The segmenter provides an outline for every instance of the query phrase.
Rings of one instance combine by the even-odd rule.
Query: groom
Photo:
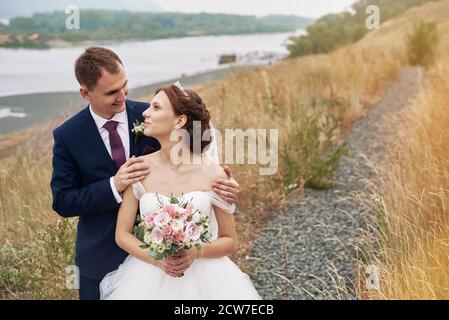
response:
[[[118,247],[115,241],[115,230],[118,210],[122,199],[122,194],[128,186],[145,178],[149,173],[149,168],[139,156],[159,150],[160,146],[156,139],[144,136],[135,137],[131,130],[135,121],[143,122],[142,113],[150,106],[146,103],[127,100],[128,83],[121,59],[112,51],[106,48],[90,47],[75,62],[75,74],[80,86],[80,94],[90,103],[87,107],[69,119],[53,131],[54,141],[53,151],[51,187],[53,199],[52,209],[63,217],[79,217],[76,242],[76,264],[79,269],[79,299],[99,299],[99,283],[107,273],[116,269],[126,259],[127,253]],[[229,179],[216,181],[213,187],[227,202],[237,202],[240,187],[232,177],[230,170],[226,168]]]

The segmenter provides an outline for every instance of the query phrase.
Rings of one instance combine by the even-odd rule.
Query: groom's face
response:
[[[119,70],[117,73],[109,73],[106,69],[102,68],[102,74],[95,87],[91,90],[84,89],[88,92],[85,97],[90,103],[95,113],[103,117],[108,119],[112,118],[114,114],[119,113],[125,110],[125,104],[128,92],[128,82],[126,74],[122,65],[118,62]]]

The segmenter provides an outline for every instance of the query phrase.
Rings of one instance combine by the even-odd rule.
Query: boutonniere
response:
[[[137,118],[133,124],[132,134],[133,132],[135,136],[135,145],[137,142],[137,138],[144,135],[144,123],[142,122],[140,122],[137,120]]]

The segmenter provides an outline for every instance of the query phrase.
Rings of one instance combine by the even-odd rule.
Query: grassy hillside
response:
[[[311,54],[326,53],[346,45],[356,42],[370,31],[366,26],[366,21],[369,16],[366,11],[368,5],[376,5],[379,9],[379,17],[380,23],[384,23],[391,19],[405,12],[410,8],[424,4],[424,3],[436,0],[359,0],[352,5],[352,12],[329,14],[319,19],[307,28],[307,35],[296,37],[292,37],[288,48],[290,52],[290,56],[295,57]]]
[[[385,26],[391,41],[398,41],[403,38],[402,30],[411,29],[410,20],[435,22],[441,38],[434,64],[427,69],[423,69],[422,80],[422,90],[417,97],[398,118],[391,121],[397,128],[397,134],[391,137],[388,167],[379,168],[381,182],[374,191],[378,196],[377,201],[372,203],[379,215],[369,223],[371,227],[366,239],[367,247],[367,263],[378,266],[381,274],[380,290],[368,290],[360,294],[365,297],[389,299],[449,299],[448,257],[449,217],[449,151],[447,147],[449,136],[449,111],[448,107],[449,95],[449,22],[447,12],[449,12],[449,1],[446,0],[416,8]],[[380,35],[374,35],[368,39],[374,41],[383,41],[387,39]]]

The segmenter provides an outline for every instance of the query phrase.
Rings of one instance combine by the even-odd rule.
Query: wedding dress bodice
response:
[[[247,274],[242,272],[236,264],[227,256],[215,258],[197,258],[184,272],[184,277],[172,277],[160,268],[130,255],[119,267],[118,269],[107,274],[100,284],[101,299],[108,299],[189,300],[256,300],[261,298]],[[212,191],[191,191],[178,198],[191,201],[193,207],[209,217],[209,231],[212,235],[211,241],[217,238],[218,229],[216,220],[214,207],[219,207],[229,214],[234,214],[235,206],[227,203]],[[139,201],[140,215],[144,217],[159,209],[161,205],[169,203],[170,197],[160,194],[146,191],[141,183],[133,184],[133,193]]]

